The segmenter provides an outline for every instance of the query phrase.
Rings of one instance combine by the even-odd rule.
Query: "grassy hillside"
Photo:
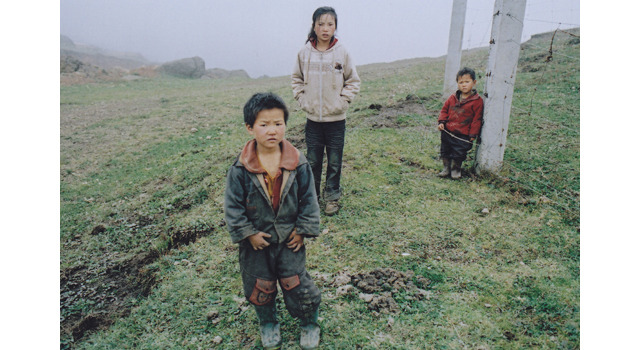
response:
[[[480,177],[471,172],[472,160],[465,162],[462,180],[439,179],[437,117],[440,108],[444,59],[419,59],[359,67],[363,89],[351,108],[347,124],[343,179],[344,195],[339,215],[321,218],[322,236],[307,242],[309,269],[323,293],[321,312],[323,349],[465,349],[529,348],[578,349],[580,344],[579,156],[580,43],[578,30],[537,36],[522,46],[503,172],[496,176]],[[304,150],[304,116],[293,101],[288,77],[255,80],[232,79],[204,80],[157,79],[61,86],[60,223],[61,349],[260,349],[257,319],[242,295],[236,248],[229,240],[223,218],[223,197],[225,172],[249,136],[242,125],[241,107],[252,93],[269,90],[280,94],[292,109],[286,137]],[[298,331],[279,298],[285,348],[296,348]],[[486,48],[464,53],[463,64],[483,73],[487,56]],[[484,79],[480,77],[478,87],[482,91]]]

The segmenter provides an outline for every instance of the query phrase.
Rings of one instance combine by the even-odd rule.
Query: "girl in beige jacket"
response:
[[[337,28],[337,14],[332,7],[319,7],[312,16],[312,26],[305,45],[299,52],[292,76],[292,86],[294,97],[308,117],[305,129],[305,137],[307,148],[307,158],[312,168],[316,190],[319,196],[324,154],[326,149],[327,161],[326,181],[323,196],[326,203],[325,212],[328,216],[338,212],[338,201],[341,195],[340,181],[344,143],[346,113],[349,105],[360,90],[360,80],[354,63],[346,49],[334,35]]]

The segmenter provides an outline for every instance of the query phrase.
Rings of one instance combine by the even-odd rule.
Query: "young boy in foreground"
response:
[[[437,176],[444,177],[451,175],[451,179],[459,179],[461,175],[461,166],[466,157],[468,151],[472,148],[474,140],[478,137],[482,125],[483,107],[483,100],[475,89],[476,81],[475,71],[465,67],[458,72],[456,76],[458,90],[447,99],[440,113],[438,120],[438,128],[441,132],[441,156],[444,168]]]
[[[304,155],[284,138],[288,116],[288,111],[281,97],[271,93],[259,93],[252,96],[244,106],[244,122],[247,130],[254,138],[247,142],[238,158],[228,171],[225,195],[225,219],[233,242],[239,244],[239,258],[245,297],[254,305],[260,324],[262,344],[267,349],[278,349],[281,344],[280,327],[277,317],[275,298],[277,293],[277,280],[281,287],[285,304],[291,315],[300,320],[301,330],[300,344],[303,349],[314,349],[318,346],[320,333],[318,322],[318,311],[322,296],[304,267],[306,259],[304,238],[318,236],[320,212],[311,168]]]

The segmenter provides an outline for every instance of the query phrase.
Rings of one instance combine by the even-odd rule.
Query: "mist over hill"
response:
[[[113,51],[91,45],[75,43],[72,39],[64,35],[60,35],[60,62],[61,84],[66,85],[102,80],[130,80],[145,77],[150,78],[159,74],[180,75],[172,73],[172,69],[178,72],[186,68],[178,66],[190,58],[168,62],[153,62],[148,60],[142,55],[138,53]],[[205,69],[206,62],[196,75],[192,74],[182,77],[191,78],[218,79],[231,77],[250,78],[246,71],[240,69],[230,71],[219,68]],[[201,60],[199,57],[193,58]]]

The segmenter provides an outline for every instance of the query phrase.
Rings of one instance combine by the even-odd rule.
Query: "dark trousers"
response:
[[[320,188],[324,155],[325,151],[327,155],[327,165],[325,187],[323,193],[323,198],[327,201],[339,200],[341,193],[340,181],[345,135],[345,120],[333,122],[321,123],[308,120],[305,127],[305,136],[307,148],[307,158],[312,169],[317,194],[320,195]]]
[[[461,162],[465,160],[468,152],[473,147],[473,143],[469,141],[469,136],[460,134],[454,134],[455,138],[448,133],[449,132],[441,131],[441,147],[440,151],[441,155],[441,158],[447,158],[452,159],[456,161]]]
[[[286,243],[272,243],[263,250],[254,250],[248,240],[242,240],[239,246],[239,261],[242,274],[243,286],[245,297],[253,304],[259,307],[274,307],[278,281],[283,293],[283,298],[288,311],[293,317],[305,320],[312,318],[314,313],[318,308],[321,301],[321,293],[306,270],[306,250],[303,246],[297,253],[286,247]]]

